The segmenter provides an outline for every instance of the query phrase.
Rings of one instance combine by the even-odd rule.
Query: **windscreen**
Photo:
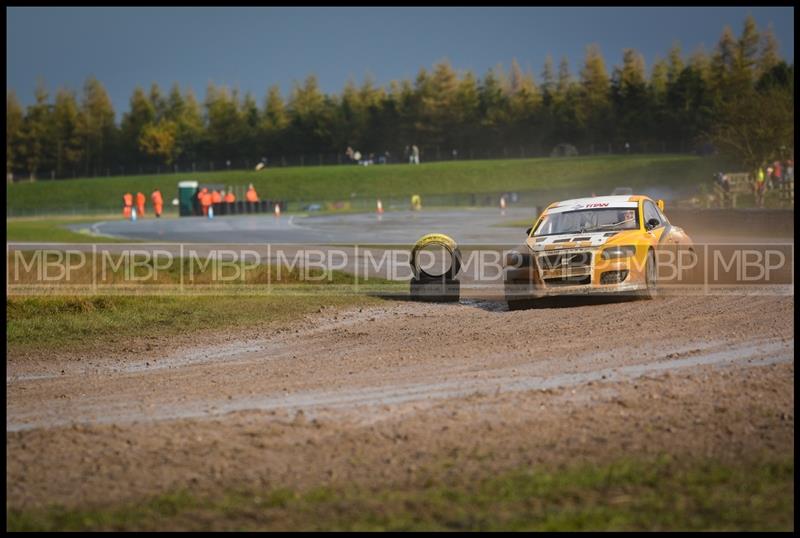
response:
[[[535,236],[595,232],[593,231],[613,231],[637,229],[639,225],[637,208],[605,208],[601,209],[589,209],[547,214],[542,219],[533,234]]]

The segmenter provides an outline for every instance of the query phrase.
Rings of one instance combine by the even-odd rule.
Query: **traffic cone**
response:
[[[281,211],[280,206],[277,202],[275,205],[274,212],[276,218],[279,218],[281,214]]]
[[[381,200],[379,198],[377,201],[377,212],[378,214],[382,214],[384,212]]]

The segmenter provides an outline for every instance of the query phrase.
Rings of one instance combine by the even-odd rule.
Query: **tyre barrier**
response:
[[[455,241],[447,235],[434,233],[426,235],[420,238],[411,250],[410,263],[414,275],[410,282],[410,297],[414,300],[434,302],[458,302],[460,297],[460,281],[455,279],[461,267],[461,253]],[[441,271],[434,271],[435,267],[427,267],[421,259],[426,252],[432,263],[437,258],[433,251],[437,249],[444,252],[449,260],[441,259]]]
[[[215,216],[226,215],[232,215],[252,213],[273,213],[276,204],[280,205],[282,209],[285,208],[285,202],[281,201],[263,200],[257,202],[237,201],[233,202],[220,202],[212,204],[213,210]]]

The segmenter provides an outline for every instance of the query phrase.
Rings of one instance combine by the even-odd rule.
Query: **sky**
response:
[[[42,79],[52,95],[59,86],[80,91],[87,76],[94,75],[107,88],[118,116],[127,111],[130,97],[137,84],[147,89],[155,81],[166,94],[173,83],[192,88],[201,101],[210,82],[252,92],[261,107],[268,87],[277,83],[286,97],[295,81],[301,82],[310,74],[316,74],[324,93],[339,93],[349,78],[360,84],[368,74],[380,85],[415,77],[420,68],[428,69],[445,58],[459,71],[470,69],[480,77],[499,63],[508,69],[513,58],[539,81],[546,54],[552,54],[556,67],[562,55],[568,57],[573,75],[578,74],[587,44],[598,43],[609,71],[621,62],[623,48],[635,48],[644,55],[648,70],[657,56],[664,57],[674,42],[680,42],[686,57],[701,44],[711,53],[726,24],[739,36],[746,16],[752,14],[761,30],[772,24],[783,57],[793,64],[794,7],[704,7],[616,8],[582,7],[548,8],[539,7],[479,8],[475,7],[409,8],[326,7],[294,8],[96,8],[7,8],[7,90],[14,90],[24,106],[32,103],[37,80]]]

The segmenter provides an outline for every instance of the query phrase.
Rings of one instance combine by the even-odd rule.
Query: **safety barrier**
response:
[[[242,200],[238,200],[234,202],[223,202],[212,204],[213,210],[215,216],[226,215],[254,214],[261,213],[274,213],[276,205],[282,208],[286,208],[286,203],[282,201],[261,200],[256,202],[250,202]]]

